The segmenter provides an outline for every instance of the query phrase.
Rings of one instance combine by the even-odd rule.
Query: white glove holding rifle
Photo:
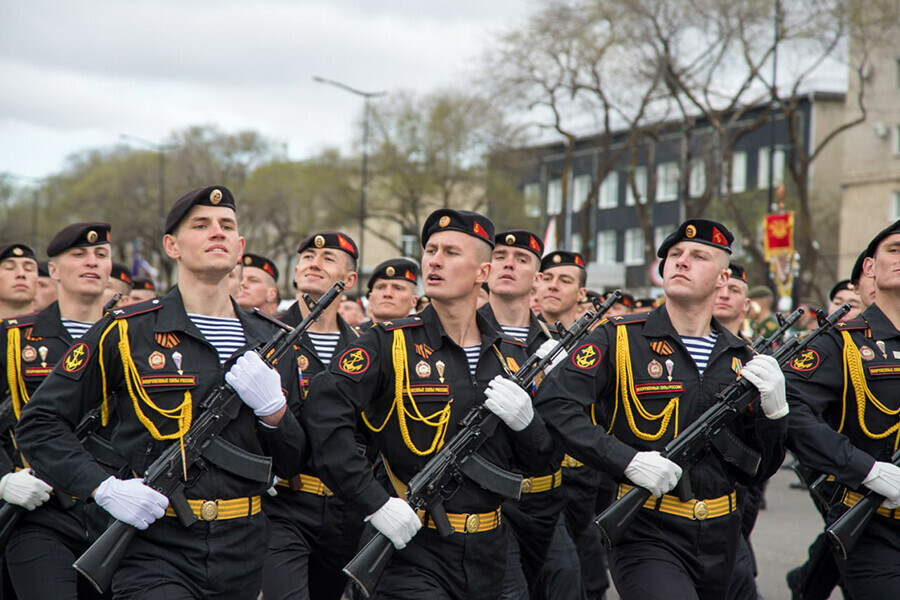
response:
[[[392,497],[374,513],[366,517],[365,521],[370,523],[381,533],[387,537],[398,550],[403,549],[422,526],[422,522],[407,502],[400,498]]]
[[[535,352],[541,359],[545,358],[550,352],[558,344],[558,340],[549,339],[544,342]],[[554,357],[544,371],[545,373],[549,373],[553,369],[567,357],[567,351],[562,347],[559,352]]]
[[[48,500],[52,487],[34,475],[32,469],[28,468],[15,472],[9,473],[0,478],[0,498],[9,504],[21,506],[30,511],[41,505]]]

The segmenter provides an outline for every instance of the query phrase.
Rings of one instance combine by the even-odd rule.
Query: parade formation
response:
[[[900,401],[894,394],[900,371],[900,220],[868,242],[848,279],[836,282],[822,311],[771,312],[773,292],[731,260],[734,237],[724,224],[696,217],[683,222],[658,247],[661,296],[636,298],[626,290],[588,291],[585,259],[578,252],[546,249],[538,233],[520,229],[497,232],[491,219],[476,212],[443,207],[428,215],[421,232],[422,260],[394,257],[372,269],[364,301],[348,297],[360,276],[360,248],[344,231],[316,231],[299,241],[293,274],[280,273],[272,259],[247,251],[240,230],[240,200],[222,185],[189,191],[169,208],[161,248],[175,266],[177,284],[166,290],[113,262],[109,223],[75,222],[54,235],[40,264],[35,249],[14,240],[0,246],[0,333],[5,341],[0,536],[3,546],[3,598],[242,599],[599,599],[612,585],[621,599],[757,599],[751,532],[765,498],[765,483],[785,462],[794,462],[823,517],[822,535],[810,548],[810,562],[792,572],[783,597],[827,598],[838,585],[850,599],[895,598],[900,572]],[[292,275],[297,298],[280,313],[279,278]]]

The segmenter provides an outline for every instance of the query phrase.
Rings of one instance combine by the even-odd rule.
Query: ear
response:
[[[579,303],[586,299],[586,287],[581,287],[578,292],[577,296],[577,300]]]
[[[165,234],[163,238],[163,245],[166,255],[170,258],[177,261],[180,257],[180,251],[179,251],[176,238],[171,234]]]
[[[870,257],[866,257],[863,261],[862,267],[865,276],[869,278],[874,278],[874,259]]]
[[[58,267],[55,261],[51,260],[48,263],[48,271],[50,276],[54,281],[59,282],[60,278]]]
[[[718,275],[716,282],[715,289],[720,289],[726,286],[730,277],[727,266],[726,268],[722,269]]]
[[[479,285],[487,281],[490,275],[491,270],[491,266],[492,266],[490,262],[479,263],[478,274],[475,281]]]
[[[354,288],[358,279],[358,275],[356,271],[350,272],[347,276],[345,280],[345,285],[346,283],[345,289],[350,290]]]

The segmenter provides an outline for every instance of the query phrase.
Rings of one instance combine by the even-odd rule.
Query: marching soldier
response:
[[[0,319],[10,318],[31,312],[33,303],[37,289],[38,271],[38,263],[32,249],[24,244],[16,243],[9,243],[0,246]]]
[[[423,226],[423,282],[431,304],[416,316],[378,324],[337,356],[328,371],[315,378],[311,392],[317,400],[306,405],[305,422],[310,429],[315,462],[326,482],[399,549],[388,564],[378,587],[379,599],[434,598],[474,599],[497,598],[502,590],[507,548],[506,530],[501,525],[501,497],[465,479],[456,493],[444,505],[455,534],[445,538],[438,535],[431,515],[414,512],[404,499],[406,483],[458,429],[460,418],[482,402],[504,422],[478,451],[483,458],[507,470],[515,461],[537,466],[548,460],[550,440],[540,420],[534,416],[530,395],[505,376],[525,360],[524,344],[507,339],[475,311],[480,286],[489,278],[494,226],[487,218],[474,212],[440,209],[430,215]],[[372,435],[391,483],[392,494],[378,483],[365,456],[355,451],[353,433],[360,414]]]
[[[390,320],[403,318],[414,312],[417,302],[417,291],[419,268],[415,262],[405,258],[395,258],[383,262],[375,268],[368,282],[368,307],[373,319],[369,325]]]
[[[279,295],[277,284],[279,272],[274,263],[269,259],[260,255],[249,253],[245,253],[241,261],[243,266],[240,292],[236,298],[237,304],[245,310],[250,311],[255,307],[269,315],[278,313]]]
[[[113,263],[112,269],[104,296],[104,306],[118,293],[122,295],[113,307],[123,307],[132,303],[131,293],[133,288],[133,282],[129,268],[127,266],[117,263]]]
[[[752,484],[771,475],[781,465],[787,412],[781,370],[774,359],[765,355],[752,358],[748,346],[712,318],[717,290],[727,283],[728,257],[733,236],[722,224],[700,219],[686,220],[658,249],[667,303],[647,314],[614,317],[599,327],[539,386],[535,405],[555,438],[577,459],[618,479],[620,497],[634,484],[650,490],[655,499],[646,503],[610,555],[610,564],[617,591],[623,599],[723,598],[728,588],[740,531],[740,516],[736,511],[734,483]],[[658,452],[711,405],[721,388],[733,382],[738,372],[760,390],[760,409],[750,412],[730,426],[734,434],[761,455],[760,468],[755,477],[742,473],[715,451],[702,458],[688,474],[692,496],[667,494],[682,476],[682,469]]]
[[[863,276],[874,279],[876,300],[856,319],[839,323],[833,332],[821,338],[786,369],[788,399],[791,404],[789,439],[791,449],[804,466],[831,475],[845,489],[828,515],[833,520],[870,489],[887,498],[868,524],[846,561],[839,561],[843,580],[854,600],[893,597],[900,579],[900,510],[900,469],[889,461],[897,445],[899,402],[896,376],[900,369],[900,303],[897,299],[900,285],[897,268],[900,251],[900,224],[900,220],[879,233],[867,246]]]
[[[346,584],[341,569],[355,554],[363,527],[362,517],[340,499],[321,481],[318,465],[312,462],[278,483],[276,496],[264,498],[266,512],[272,521],[272,533],[263,576],[263,595],[266,600],[340,598]],[[356,284],[358,252],[355,242],[343,232],[325,231],[312,234],[300,243],[294,274],[299,300],[286,310],[282,318],[289,325],[297,325],[309,311],[301,296],[304,292],[316,301],[339,281],[344,281],[348,290]],[[297,362],[301,373],[301,393],[302,405],[307,408],[323,400],[308,392],[310,380],[317,374],[327,369],[334,356],[339,356],[359,335],[338,314],[339,303],[335,301],[327,308],[312,327],[300,337]],[[300,402],[290,407],[300,416]],[[352,443],[352,450],[357,451],[357,443]]]
[[[582,254],[566,251],[554,251],[541,258],[541,278],[537,286],[541,312],[544,320],[548,323],[554,324],[559,320],[567,329],[578,319],[578,303],[585,298],[587,277],[584,260]]]
[[[58,285],[56,281],[50,277],[47,261],[38,261],[38,274],[37,289],[32,306],[31,311],[38,312],[42,310],[57,300],[58,294],[57,289]]]
[[[837,282],[831,289],[829,293],[829,305],[826,312],[830,313],[846,303],[850,305],[851,309],[842,320],[852,320],[859,316],[862,310],[862,303],[851,279],[846,279]]]
[[[225,187],[214,186],[192,191],[175,202],[166,219],[163,243],[167,255],[177,263],[178,285],[164,297],[112,311],[65,353],[23,410],[16,434],[24,456],[54,488],[93,501],[115,518],[139,529],[114,575],[111,589],[115,598],[204,598],[255,599],[259,593],[261,570],[268,539],[268,521],[260,511],[260,496],[271,484],[266,473],[254,468],[265,453],[272,457],[275,474],[297,472],[306,456],[306,437],[292,413],[286,409],[286,396],[296,403],[298,384],[295,357],[289,353],[273,370],[251,349],[269,341],[278,328],[238,308],[229,296],[227,278],[243,251],[243,238],[239,237],[234,197]],[[114,415],[112,447],[127,463],[129,472],[141,473],[164,451],[185,436],[204,399],[223,382],[223,376],[244,402],[236,416],[221,433],[223,458],[208,462],[185,483],[189,509],[198,520],[186,529],[169,506],[169,500],[137,478],[123,479],[110,475],[80,444],[72,431],[84,413],[99,405],[105,418]],[[99,274],[86,269],[69,271],[71,277],[103,289]],[[81,237],[96,241],[98,231],[88,228]]]
[[[156,287],[154,283],[151,279],[141,278],[135,278],[133,282],[134,286],[131,294],[132,302],[135,303],[151,300],[158,297]]]
[[[866,251],[863,251],[856,260],[851,273],[851,281],[859,298],[861,306],[861,311],[863,311],[875,301],[875,289],[874,280],[869,276],[865,274],[863,267],[865,261],[872,258],[867,256]]]

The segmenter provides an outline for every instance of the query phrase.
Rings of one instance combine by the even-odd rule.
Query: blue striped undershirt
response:
[[[474,378],[480,354],[481,344],[478,345],[462,348],[465,352],[469,367],[471,376]]]
[[[702,375],[708,363],[713,348],[716,342],[717,336],[716,332],[712,332],[709,336],[701,337],[681,336],[681,339],[697,366],[700,373]]]
[[[220,364],[224,364],[246,341],[242,326],[238,318],[211,317],[192,313],[188,313],[188,317],[200,331],[204,337],[218,352]]]
[[[94,324],[89,322],[82,322],[64,318],[61,318],[62,323],[71,337],[76,340],[82,337]]]
[[[335,350],[340,338],[340,332],[318,333],[306,331],[315,349],[317,355],[323,365],[328,366],[332,359]]]

